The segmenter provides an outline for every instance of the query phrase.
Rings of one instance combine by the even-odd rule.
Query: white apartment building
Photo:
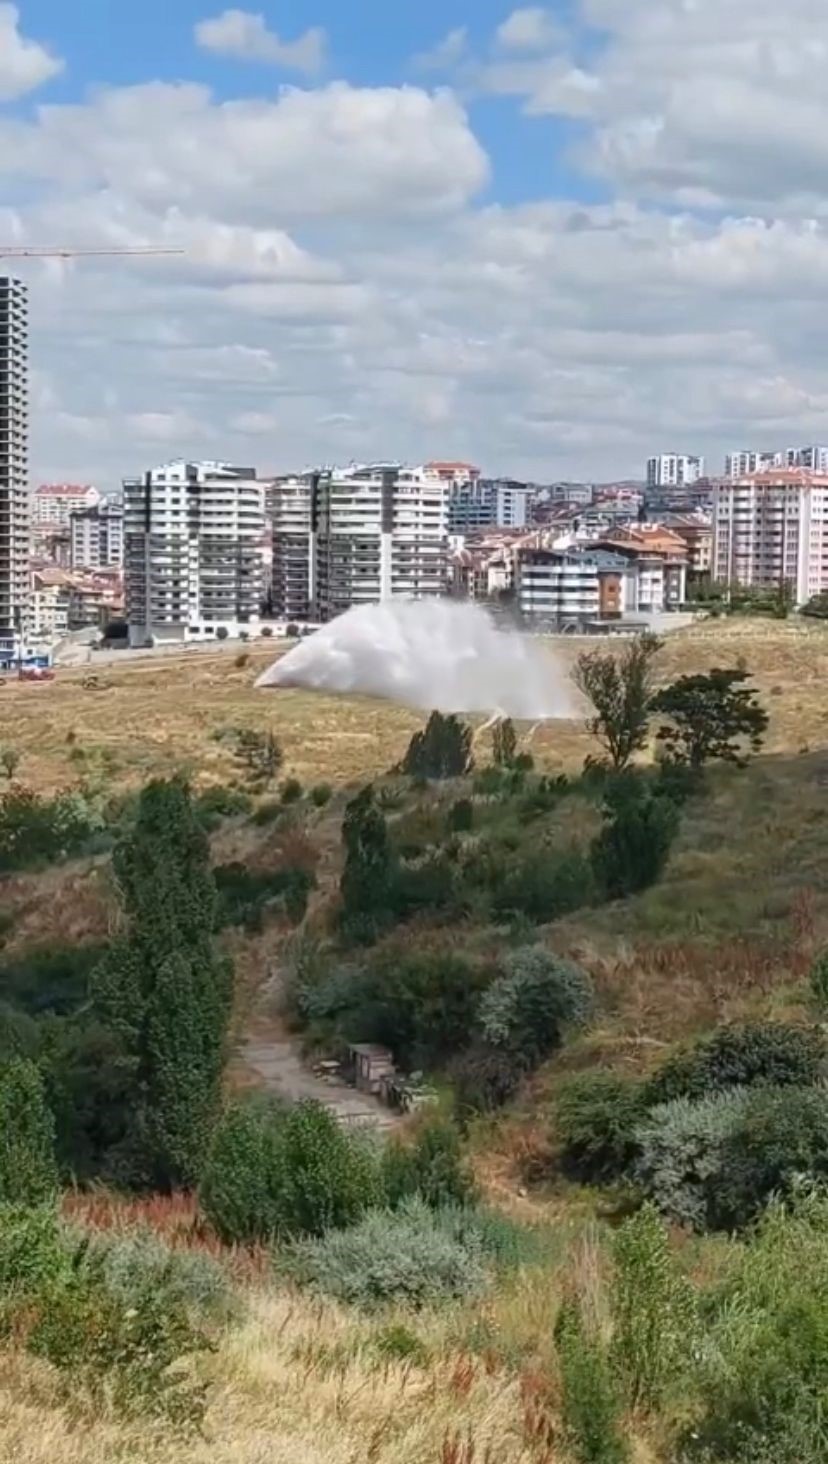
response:
[[[806,603],[813,595],[828,590],[828,475],[797,468],[780,468],[717,485],[714,505],[712,567],[713,578],[723,583],[774,590],[790,585],[796,604]]]
[[[84,570],[119,569],[123,568],[123,508],[120,504],[103,502],[95,506],[72,513],[69,524],[71,568]]]
[[[601,620],[614,620],[636,612],[639,600],[639,569],[637,564],[619,556],[601,550],[564,552],[536,547],[518,548],[515,553],[514,568],[515,603],[520,613],[527,621],[559,628],[577,628],[585,622]]]
[[[648,489],[663,488],[672,488],[696,484],[704,475],[705,463],[702,457],[679,454],[663,454],[650,457],[647,464],[647,485]]]
[[[33,527],[37,531],[46,526],[52,529],[69,528],[71,516],[99,505],[101,495],[95,487],[69,484],[46,484],[40,486],[33,495],[32,511]]]
[[[264,584],[264,489],[252,469],[231,466],[223,463],[174,461],[146,472],[142,477],[124,480],[124,563],[126,610],[131,645],[235,637],[258,629]]]
[[[12,653],[26,627],[29,604],[29,557],[31,510],[28,477],[28,318],[26,285],[14,278],[0,276],[0,650]]]
[[[803,447],[790,447],[783,450],[754,451],[748,450],[728,454],[725,460],[725,476],[733,480],[782,467],[807,469],[822,474],[828,474],[828,446],[812,445]]]
[[[449,528],[451,533],[463,535],[493,528],[520,529],[528,525],[534,490],[524,484],[504,479],[480,479],[452,483],[449,504]]]
[[[356,605],[378,603],[394,597],[424,598],[445,593],[447,586],[450,483],[428,467],[409,468],[388,464],[374,464],[327,471],[274,484],[269,491],[273,537],[273,610],[286,618],[328,620]]]

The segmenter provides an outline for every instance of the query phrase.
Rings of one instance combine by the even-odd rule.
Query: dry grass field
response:
[[[386,771],[400,756],[422,717],[389,704],[360,698],[337,698],[291,690],[254,691],[254,681],[274,655],[273,650],[245,653],[241,666],[233,652],[103,666],[96,672],[103,686],[98,690],[83,689],[88,670],[59,670],[54,683],[19,684],[10,679],[0,689],[0,744],[14,746],[22,755],[19,779],[39,790],[53,790],[75,782],[82,757],[104,759],[113,787],[133,785],[152,774],[184,766],[203,782],[231,780],[235,772],[230,751],[213,737],[223,729],[235,727],[272,728],[285,748],[287,771],[305,782],[350,783]],[[828,630],[794,624],[747,621],[708,624],[671,636],[659,658],[659,672],[666,681],[682,673],[745,659],[766,699],[773,718],[765,753],[783,755],[828,747]],[[581,722],[553,722],[536,733],[532,749],[545,767],[571,770],[579,765],[590,746]],[[550,676],[565,675],[584,642],[549,642]]]

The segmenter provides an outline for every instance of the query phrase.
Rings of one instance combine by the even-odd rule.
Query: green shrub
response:
[[[615,791],[609,791],[604,810],[604,827],[591,845],[591,861],[596,882],[611,901],[646,889],[657,881],[664,869],[679,826],[679,810],[673,801],[627,781]]]
[[[485,1287],[486,1275],[482,1245],[468,1238],[465,1244],[447,1231],[433,1211],[420,1200],[409,1200],[394,1215],[380,1210],[366,1215],[359,1223],[346,1230],[333,1230],[319,1239],[297,1243],[288,1262],[290,1269],[299,1282],[345,1303],[371,1309],[389,1303],[403,1303],[414,1307],[479,1295]]]
[[[405,1323],[396,1322],[379,1329],[373,1340],[373,1347],[379,1357],[385,1361],[409,1363],[422,1368],[427,1365],[430,1357],[429,1349]]]
[[[805,1190],[793,1202],[772,1204],[757,1227],[734,1255],[735,1262],[706,1301],[706,1343],[699,1349],[694,1379],[701,1411],[684,1441],[683,1459],[734,1464],[820,1464],[826,1456],[826,1422],[824,1402],[828,1383],[828,1208],[823,1192]]]
[[[789,1195],[804,1178],[822,1182],[828,1177],[828,1088],[761,1088],[749,1092],[738,1128],[724,1140],[721,1159],[721,1173],[717,1180],[714,1199],[714,1222],[719,1228],[731,1229],[743,1227],[759,1215],[771,1197]]]
[[[416,863],[400,863],[394,872],[392,885],[389,895],[389,909],[397,920],[406,920],[421,912],[437,912],[451,906],[455,900],[455,870],[446,855],[441,853],[431,853]]]
[[[681,1097],[701,1098],[716,1090],[764,1084],[778,1086],[809,1086],[820,1079],[825,1059],[825,1041],[818,1031],[784,1024],[767,1022],[722,1027],[707,1039],[669,1059],[647,1084],[646,1101],[651,1106]]]
[[[0,797],[0,871],[21,869],[44,863],[53,863],[79,852],[92,837],[102,831],[104,824],[102,816],[81,793],[72,791],[62,793],[51,799],[41,798],[28,789],[11,788]]]
[[[614,1240],[613,1252],[615,1265],[612,1293],[613,1336],[612,1357],[618,1374],[622,1378],[631,1407],[656,1408],[663,1400],[667,1389],[675,1383],[693,1350],[695,1327],[695,1297],[689,1284],[678,1271],[671,1250],[667,1231],[655,1208],[649,1203],[621,1226]]]
[[[0,1001],[0,1069],[6,1066],[12,1058],[37,1058],[42,1044],[42,1026],[36,1020],[4,1001]]]
[[[818,1011],[824,1014],[828,1007],[828,951],[822,951],[813,964],[810,975],[810,985],[813,998]]]
[[[431,715],[424,731],[413,736],[401,766],[402,773],[415,778],[441,780],[461,777],[471,770],[473,766],[471,729],[454,715],[445,715],[435,711]]]
[[[75,1010],[87,1000],[89,993],[89,977],[105,948],[95,942],[69,945],[55,942],[32,946],[7,961],[0,969],[0,989],[5,1000],[33,1016],[48,1012],[63,1016]]]
[[[490,1046],[508,1049],[527,1067],[535,1067],[561,1044],[567,1028],[580,1025],[588,1020],[593,1006],[593,991],[589,977],[582,969],[557,957],[541,946],[527,946],[510,953],[502,963],[502,974],[483,995],[480,1006],[480,1023],[484,1039]]]
[[[459,1134],[454,1125],[444,1119],[430,1118],[421,1125],[412,1144],[390,1141],[383,1154],[382,1167],[383,1188],[388,1202],[394,1209],[409,1197],[418,1196],[433,1209],[447,1204],[466,1205],[473,1199],[474,1187],[470,1171],[463,1160]]]
[[[0,1203],[36,1206],[51,1199],[57,1193],[58,1181],[54,1142],[54,1121],[46,1103],[42,1078],[35,1064],[25,1059],[12,1059],[0,1073]]]
[[[447,826],[450,832],[468,832],[474,827],[474,805],[470,799],[461,799],[454,802],[449,810],[447,821]]]
[[[214,875],[218,895],[216,917],[217,929],[229,926],[242,926],[250,932],[262,929],[265,911],[271,906],[285,913],[294,925],[300,923],[306,912],[309,895],[315,884],[315,877],[302,867],[289,867],[277,870],[253,871],[239,861],[215,868]]]
[[[194,800],[196,814],[199,820],[208,831],[214,830],[221,824],[222,820],[241,815],[249,815],[253,807],[251,798],[245,793],[239,790],[222,786],[214,786],[200,792]]]
[[[284,813],[284,805],[279,801],[271,799],[263,801],[257,806],[252,815],[252,823],[258,827],[266,827],[278,821]]]
[[[193,1317],[223,1321],[233,1314],[236,1305],[228,1273],[219,1261],[203,1251],[169,1248],[149,1229],[137,1229],[114,1237],[105,1233],[91,1233],[83,1248],[81,1266],[95,1278],[99,1277],[111,1297],[126,1308],[138,1303],[147,1288],[174,1308],[182,1308]]]
[[[722,1175],[723,1155],[727,1141],[739,1132],[750,1090],[731,1089],[695,1102],[682,1098],[655,1108],[636,1132],[636,1141],[640,1151],[634,1174],[646,1194],[652,1198],[663,1215],[676,1222],[703,1231],[714,1226],[716,1217],[716,1192]]]
[[[345,861],[340,883],[342,905],[341,924],[344,937],[356,944],[372,944],[391,917],[390,906],[394,867],[385,819],[376,802],[372,785],[367,785],[346,806],[342,827],[342,838],[345,849]]]
[[[304,997],[306,1019],[325,1019],[329,1030],[346,1042],[367,1041],[388,1047],[401,1067],[408,1070],[440,1066],[464,1048],[475,1025],[480,995],[490,980],[490,971],[468,959],[447,951],[418,951],[402,947],[386,950],[364,967],[340,966]]]
[[[449,1074],[452,1084],[455,1114],[459,1122],[464,1123],[473,1115],[492,1113],[505,1105],[514,1096],[526,1071],[520,1059],[508,1049],[495,1047],[479,1042],[452,1063]]]
[[[494,858],[485,871],[484,879],[490,890],[492,912],[495,917],[506,919],[523,916],[537,924],[549,923],[591,903],[595,894],[595,883],[589,862],[578,850],[562,853],[539,850],[530,855]]]
[[[318,1103],[306,1102],[287,1109],[259,1102],[231,1105],[217,1126],[199,1195],[206,1216],[225,1241],[243,1242],[280,1236],[317,1235],[330,1228],[351,1224],[380,1199],[379,1169],[375,1153],[362,1135],[345,1133],[332,1114]]]
[[[646,1113],[642,1084],[609,1073],[597,1071],[585,1073],[571,1080],[559,1094],[556,1107],[556,1133],[561,1146],[562,1167],[571,1178],[590,1183],[603,1184],[619,1179],[628,1172],[637,1154],[636,1130]]]
[[[310,800],[316,808],[323,808],[330,802],[333,796],[333,788],[328,784],[323,783],[315,785],[311,790],[309,794]]]
[[[574,1457],[581,1464],[623,1464],[630,1456],[621,1432],[619,1399],[605,1350],[598,1338],[589,1335],[584,1325],[578,1302],[566,1299],[560,1308],[555,1327],[555,1340],[563,1394],[562,1405],[563,1420]]]
[[[71,1270],[71,1256],[55,1205],[40,1206],[0,1204],[0,1336],[13,1323],[18,1312],[30,1307],[35,1300],[62,1279],[68,1278]]]
[[[304,790],[300,781],[295,778],[290,778],[283,783],[280,790],[280,800],[283,805],[291,805],[301,800],[304,795]]]
[[[228,1104],[216,1127],[199,1193],[200,1205],[207,1218],[223,1240],[229,1243],[243,1243],[276,1235],[282,1227],[281,1185],[282,1177],[281,1138],[286,1114],[283,1103],[255,1099]]]
[[[116,1180],[119,1176],[113,1169],[113,1156],[121,1151],[134,1125],[136,1062],[117,1033],[84,1011],[76,1016],[48,1028],[44,1037],[44,1079],[49,1106],[55,1117],[56,1152],[61,1172],[75,1181],[87,1181],[106,1176]]]
[[[200,1351],[211,1350],[207,1336],[194,1325],[183,1307],[172,1305],[169,1296],[155,1292],[150,1282],[136,1292],[127,1306],[107,1286],[101,1265],[88,1261],[74,1267],[69,1278],[48,1289],[26,1339],[29,1350],[66,1375],[73,1389],[83,1388],[97,1408],[107,1401],[122,1415],[155,1417],[182,1429],[201,1429],[207,1401],[206,1389],[179,1367],[182,1361]]]

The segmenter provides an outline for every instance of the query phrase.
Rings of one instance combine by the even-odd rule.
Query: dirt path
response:
[[[397,1126],[399,1117],[370,1095],[363,1094],[340,1081],[317,1076],[302,1061],[296,1041],[286,1034],[275,1012],[278,992],[278,975],[274,975],[262,987],[246,1034],[239,1048],[236,1066],[253,1086],[291,1101],[313,1099],[327,1106],[343,1124],[388,1130]]]

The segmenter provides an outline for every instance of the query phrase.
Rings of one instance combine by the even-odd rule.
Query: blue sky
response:
[[[26,28],[66,60],[66,69],[41,93],[18,102],[21,112],[42,102],[80,101],[91,85],[135,85],[150,79],[200,81],[221,98],[272,92],[276,85],[302,83],[292,71],[206,54],[193,40],[196,23],[224,7],[199,0],[144,0],[140,6],[126,6],[115,0],[84,0],[80,7],[67,7],[63,0],[25,0]],[[297,0],[288,4],[251,0],[250,10],[263,16],[269,27],[288,40],[314,26],[324,26],[329,38],[329,58],[323,74],[367,86],[443,83],[451,79],[447,74],[418,68],[415,60],[455,28],[467,30],[469,54],[483,54],[510,7],[499,0],[405,0],[400,5],[381,0]],[[492,157],[493,177],[490,197],[510,202],[559,194],[594,200],[606,195],[600,183],[579,173],[565,156],[575,130],[562,119],[525,117],[511,100],[471,94],[468,101],[476,132]],[[564,23],[572,19],[572,6],[559,2],[546,9]]]
[[[815,328],[828,303],[828,146],[822,81],[828,67],[828,4],[819,0],[560,0],[443,0],[142,0],[140,7],[113,0],[0,0],[0,243],[176,247],[176,258],[18,264],[31,289],[33,474],[113,481],[168,456],[224,457],[281,470],[352,458],[460,458],[540,480],[638,475],[653,451],[701,452],[715,468],[727,450],[828,441],[828,370]]]

